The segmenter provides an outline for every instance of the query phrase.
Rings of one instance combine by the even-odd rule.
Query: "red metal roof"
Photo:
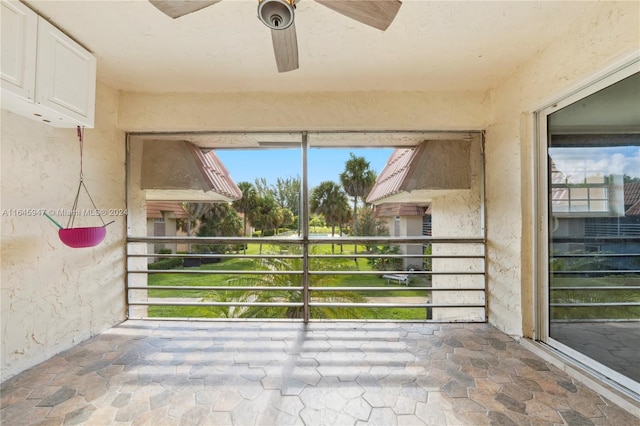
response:
[[[625,216],[640,216],[640,183],[633,182],[635,183],[624,183],[624,203],[625,207],[630,206],[625,212]]]
[[[212,149],[206,152],[190,144],[197,159],[198,166],[210,190],[234,200],[238,200],[242,198],[242,193],[230,176],[229,172]]]
[[[640,200],[633,205],[625,212],[625,216],[640,216]]]
[[[383,217],[406,216],[425,216],[427,208],[426,207],[410,204],[389,203],[387,204],[383,204],[376,206],[375,213],[375,217]]]
[[[415,156],[416,148],[403,148],[394,150],[386,165],[376,180],[374,186],[366,198],[366,203],[372,203],[379,200],[401,192],[401,188],[405,178],[409,172],[411,163]]]
[[[174,213],[176,219],[185,219],[188,217],[186,212],[182,207],[181,203],[176,202],[154,201],[147,201],[146,206],[146,218],[163,218],[162,212],[167,212]]]
[[[625,206],[633,205],[640,201],[640,183],[633,182],[635,183],[624,183],[624,202]]]

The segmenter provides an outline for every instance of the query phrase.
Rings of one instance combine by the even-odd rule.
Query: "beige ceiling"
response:
[[[295,18],[300,56],[300,69],[287,73],[277,74],[269,30],[256,17],[257,0],[226,0],[200,11],[175,20],[168,18],[145,0],[127,1],[25,1],[94,53],[98,59],[98,79],[115,88],[130,91],[172,92],[303,91],[357,91],[380,90],[414,91],[485,90],[495,87],[529,59],[567,31],[572,21],[598,3],[570,1],[549,2],[499,1],[494,2],[472,1],[465,2],[405,0],[395,20],[385,33],[348,19],[310,0],[299,0]]]

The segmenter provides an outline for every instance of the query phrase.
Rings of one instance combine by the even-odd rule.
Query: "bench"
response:
[[[399,285],[400,284],[404,284],[406,286],[410,285],[409,284],[409,275],[407,274],[386,274],[388,275],[383,275],[383,278],[387,279],[389,285],[391,281],[397,281]]]

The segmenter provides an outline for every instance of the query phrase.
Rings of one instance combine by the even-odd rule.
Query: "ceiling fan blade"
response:
[[[271,30],[274,51],[278,72],[288,72],[299,68],[298,59],[298,54],[297,37],[294,22],[289,27],[283,30]]]
[[[362,23],[384,31],[385,31],[394,19],[402,3],[398,0],[315,0],[319,3],[343,15]]]
[[[217,3],[222,0],[208,0],[204,1],[192,0],[149,0],[150,3],[166,15],[174,19],[197,11]]]

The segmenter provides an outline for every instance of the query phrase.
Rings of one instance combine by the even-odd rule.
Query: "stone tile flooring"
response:
[[[127,321],[3,383],[0,404],[2,425],[120,424],[143,425],[399,425],[639,425],[640,420],[590,390],[530,352],[504,334],[485,324],[337,323],[295,323],[269,322],[251,323]]]

